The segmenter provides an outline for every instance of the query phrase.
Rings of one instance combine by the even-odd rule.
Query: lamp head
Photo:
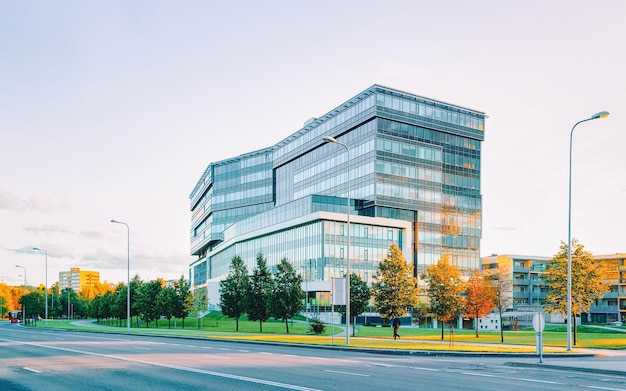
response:
[[[323,138],[324,142],[329,143],[329,142],[334,143],[338,142],[337,141],[335,138],[328,136]]]
[[[602,111],[595,114],[590,118],[592,119],[605,118],[609,116],[609,112],[605,111]]]
[[[37,247],[33,247],[33,250],[37,251],[41,251],[41,249]]]

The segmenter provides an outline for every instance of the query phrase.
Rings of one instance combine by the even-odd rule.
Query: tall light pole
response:
[[[26,315],[25,296],[25,292],[27,279],[26,274],[26,268],[22,266],[18,265],[15,265],[16,268],[22,268],[24,271],[23,277],[24,277],[23,297],[22,300],[22,320],[23,324],[26,324]]]
[[[48,327],[48,279],[47,281],[48,275],[48,255],[46,250],[40,248],[34,247],[33,250],[37,251],[41,251],[45,253],[45,327]]]
[[[350,331],[350,189],[350,152],[348,147],[346,144],[339,142],[333,137],[324,137],[323,140],[327,143],[335,143],[341,145],[346,149],[347,155],[347,246],[346,257],[347,261],[346,288],[346,346],[350,343],[349,337]]]
[[[570,132],[569,154],[569,181],[568,204],[568,239],[567,243],[568,247],[567,272],[567,337],[566,350],[571,352],[571,337],[572,309],[572,280],[571,241],[571,216],[572,194],[572,149],[573,133],[576,126],[584,122],[601,118],[606,118],[610,113],[606,111],[601,111],[586,119],[584,119],[575,123]]]
[[[127,230],[127,331],[130,332],[130,229],[128,224],[124,222],[113,219],[109,221],[112,223],[122,224],[126,226]]]

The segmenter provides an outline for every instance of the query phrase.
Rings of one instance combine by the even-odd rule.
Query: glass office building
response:
[[[445,255],[466,275],[480,268],[481,211],[482,207],[480,187],[481,143],[484,139],[484,113],[478,111],[382,86],[374,85],[320,117],[308,120],[301,129],[271,147],[209,164],[190,196],[191,224],[191,254],[198,257],[190,266],[189,275],[193,288],[208,288],[227,275],[232,257],[241,255],[250,272],[254,269],[257,253],[263,253],[272,269],[285,257],[304,275],[319,304],[324,302],[331,277],[343,276],[347,268],[348,242],[348,201],[350,226],[349,235],[350,270],[371,283],[379,261],[383,260],[391,243],[399,245],[408,262],[413,262],[416,276]],[[338,143],[325,142],[324,137],[333,137]],[[209,293],[211,303],[220,302],[216,297]]]

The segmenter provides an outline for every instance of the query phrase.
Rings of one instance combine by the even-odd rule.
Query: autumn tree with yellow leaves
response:
[[[589,311],[591,306],[597,299],[601,299],[610,288],[609,284],[604,282],[604,278],[594,261],[593,254],[585,249],[577,239],[573,239],[571,257],[571,309],[574,319],[568,321],[573,321],[574,327],[573,345],[576,345],[577,325],[576,319],[581,313]],[[558,253],[552,258],[542,276],[549,289],[546,299],[546,310],[553,314],[557,314],[567,319],[567,277],[568,245],[562,242]]]

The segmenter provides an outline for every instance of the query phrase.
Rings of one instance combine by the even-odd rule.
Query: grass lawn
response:
[[[500,332],[480,332],[477,339],[474,330],[455,330],[452,342],[447,328],[441,341],[441,329],[401,327],[400,332],[402,339],[398,341],[393,341],[393,330],[388,327],[371,327],[357,326],[356,338],[352,336],[350,346],[355,347],[424,350],[447,350],[485,352],[535,352],[536,334],[533,330],[504,331],[504,343],[500,342]],[[199,321],[194,317],[186,317],[184,330],[180,319],[170,322],[170,329],[166,319],[160,319],[158,329],[153,321],[147,328],[141,320],[138,328],[133,318],[131,332],[163,335],[267,341],[304,344],[345,345],[345,336],[331,336],[331,325],[327,325],[323,335],[306,335],[306,321],[302,318],[289,321],[289,334],[286,333],[285,323],[277,320],[270,320],[262,324],[263,333],[259,333],[259,322],[248,321],[246,317],[239,319],[239,331],[235,330],[235,320],[224,316],[217,312],[213,312]],[[573,347],[586,348],[617,349],[626,349],[626,333],[616,330],[602,329],[584,325],[578,327],[577,344]],[[544,341],[544,352],[551,353],[550,347],[566,347],[566,325],[559,326],[547,326],[543,333]],[[93,330],[93,326],[79,326],[71,323],[76,321],[60,320],[49,320],[49,327],[68,329],[86,329]],[[106,323],[110,327],[102,327],[97,331],[110,332],[126,332],[125,320],[120,328],[116,322]],[[341,332],[344,328],[335,324],[335,333]],[[38,322],[36,327],[44,327],[44,322]]]

